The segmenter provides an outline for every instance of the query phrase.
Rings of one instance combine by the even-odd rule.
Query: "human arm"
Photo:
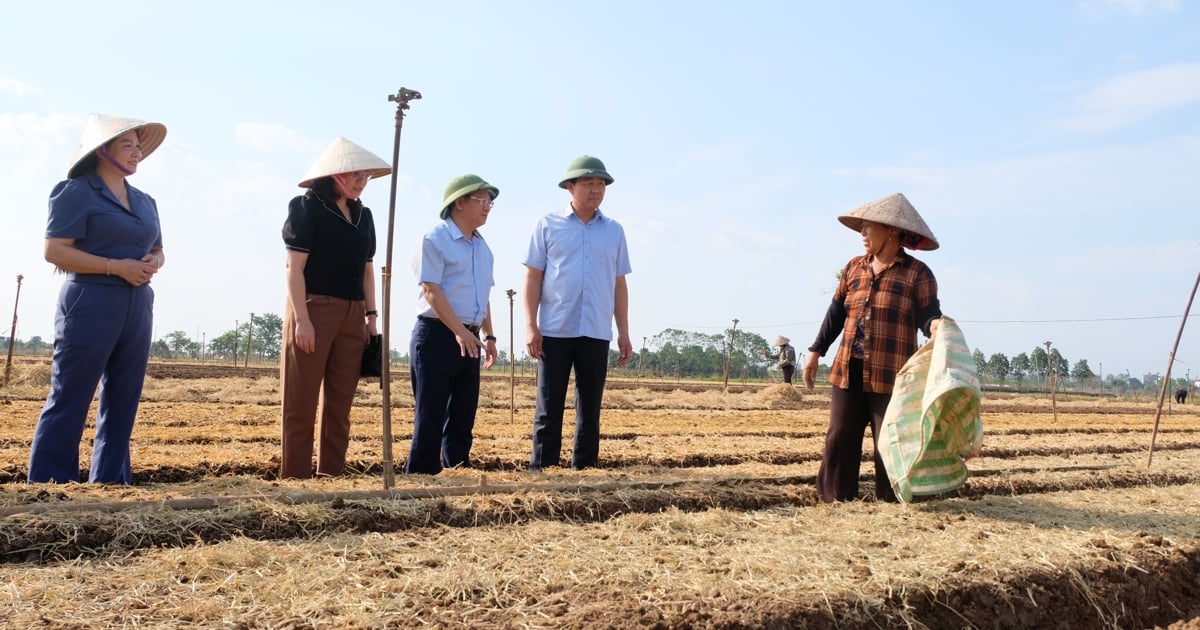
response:
[[[526,326],[526,346],[529,356],[536,360],[542,358],[542,335],[537,322],[538,311],[540,304],[544,271],[533,267],[527,266],[524,290],[524,306]]]
[[[492,319],[492,314],[489,301],[487,308],[487,314],[481,325],[481,332],[484,336],[486,356],[483,366],[484,369],[488,369],[495,365],[498,355],[496,347],[496,338],[494,334]]]
[[[376,304],[375,287],[375,280],[372,262],[367,262],[364,269],[363,283],[365,302],[366,323],[368,335],[372,336],[379,334],[378,327],[378,313]]]
[[[75,238],[45,238],[44,257],[46,261],[65,271],[84,274],[101,274],[120,277],[130,284],[136,286],[143,284],[153,276],[157,268],[145,258],[141,260],[133,259],[113,259],[88,253],[75,247]]]
[[[460,348],[460,356],[469,356],[473,358],[478,358],[480,349],[486,350],[486,345],[474,334],[469,331],[454,311],[439,284],[432,282],[421,282],[422,291],[425,299],[443,324],[454,334]]]
[[[619,355],[616,365],[623,366],[629,363],[632,357],[632,344],[629,336],[628,323],[628,290],[625,275],[616,277],[614,303],[614,318],[617,326]]]
[[[315,351],[315,331],[307,307],[307,295],[304,271],[308,256],[306,252],[287,250],[286,263],[286,279],[288,302],[294,317],[294,342],[301,351],[311,353]]]

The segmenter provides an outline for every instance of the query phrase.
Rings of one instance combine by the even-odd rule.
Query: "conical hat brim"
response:
[[[931,251],[938,249],[939,244],[930,229],[916,210],[903,194],[898,193],[875,200],[861,206],[844,215],[838,217],[839,222],[860,233],[865,220],[898,228],[908,233],[910,237],[903,240],[902,245],[910,249]]]
[[[81,140],[70,161],[67,176],[73,179],[81,174],[80,163],[97,149],[130,130],[137,130],[143,161],[161,145],[165,138],[167,130],[164,124],[153,122],[148,122],[136,119],[92,113],[87,118]]]
[[[323,153],[310,167],[298,187],[309,188],[317,179],[337,174],[364,171],[369,172],[372,179],[386,176],[392,173],[391,165],[378,156],[343,137],[337,137]]]

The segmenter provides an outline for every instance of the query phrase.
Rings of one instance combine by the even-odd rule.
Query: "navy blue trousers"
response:
[[[154,293],[148,284],[138,287],[67,281],[60,291],[55,321],[55,336],[50,391],[37,425],[31,447],[28,479],[30,483],[80,481],[79,448],[90,406],[98,384],[100,391],[89,479],[93,483],[131,484],[132,480],[130,457],[130,439],[144,381],[151,343]]]
[[[405,473],[437,474],[445,467],[468,466],[480,386],[480,359],[463,355],[452,331],[440,322],[418,319],[413,329],[410,344],[410,374],[415,404],[413,435]]]
[[[543,337],[542,357],[538,364],[537,398],[533,428],[533,447],[529,468],[533,470],[560,465],[563,421],[566,395],[572,367],[575,371],[575,403],[576,417],[571,467],[577,470],[597,466],[600,432],[600,416],[609,358],[609,341],[586,337],[566,338]]]

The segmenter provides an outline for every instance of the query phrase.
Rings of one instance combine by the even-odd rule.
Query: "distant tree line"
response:
[[[730,327],[719,333],[710,334],[669,328],[651,337],[634,340],[634,357],[630,364],[613,372],[622,376],[662,379],[712,379],[726,376],[739,381],[772,379],[775,360],[762,356],[762,350],[773,351],[766,338],[755,332]],[[1162,379],[1159,374],[1146,374],[1140,379],[1125,373],[1105,373],[1101,382],[1085,358],[1070,363],[1056,347],[1048,351],[1040,345],[1010,358],[1000,352],[987,356],[978,348],[972,353],[979,377],[985,385],[1047,389],[1052,382],[1059,389],[1101,388],[1114,393],[1157,391]],[[259,314],[210,339],[195,340],[182,330],[172,331],[152,343],[151,356],[156,359],[254,362],[277,361],[281,352],[283,319],[276,313]],[[35,335],[26,341],[14,341],[14,352],[27,355],[50,354],[52,344]],[[392,349],[390,358],[394,364],[408,364],[408,354]],[[531,371],[535,363],[522,353],[518,362],[524,374]],[[1168,388],[1187,387],[1187,378],[1174,375]],[[497,365],[501,368],[509,364],[508,352],[500,349]],[[609,363],[615,366],[618,353],[614,341]],[[804,362],[806,351],[798,348],[798,369]],[[8,338],[0,335],[0,347],[7,350]],[[822,364],[820,377],[827,373],[827,366]]]

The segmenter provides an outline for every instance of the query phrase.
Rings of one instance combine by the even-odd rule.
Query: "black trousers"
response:
[[[823,502],[848,501],[858,498],[858,485],[863,443],[866,427],[871,425],[874,456],[874,473],[877,499],[892,502],[896,500],[878,448],[878,435],[891,395],[863,391],[863,365],[861,360],[853,359],[849,363],[850,388],[832,388],[829,426],[827,432],[824,451],[816,482],[818,494]]]
[[[439,321],[418,318],[410,342],[410,372],[415,404],[413,436],[405,473],[438,474],[444,467],[469,466],[480,387],[480,359],[462,355],[454,333]]]
[[[781,368],[784,382],[788,384],[792,384],[793,375],[795,370],[795,366],[782,366]]]
[[[600,434],[600,416],[609,358],[609,341],[586,337],[564,338],[543,337],[542,357],[538,364],[538,378],[536,408],[533,425],[532,450],[529,468],[533,470],[560,465],[563,421],[566,395],[572,368],[575,372],[575,402],[576,418],[571,466],[577,470],[597,466]]]

